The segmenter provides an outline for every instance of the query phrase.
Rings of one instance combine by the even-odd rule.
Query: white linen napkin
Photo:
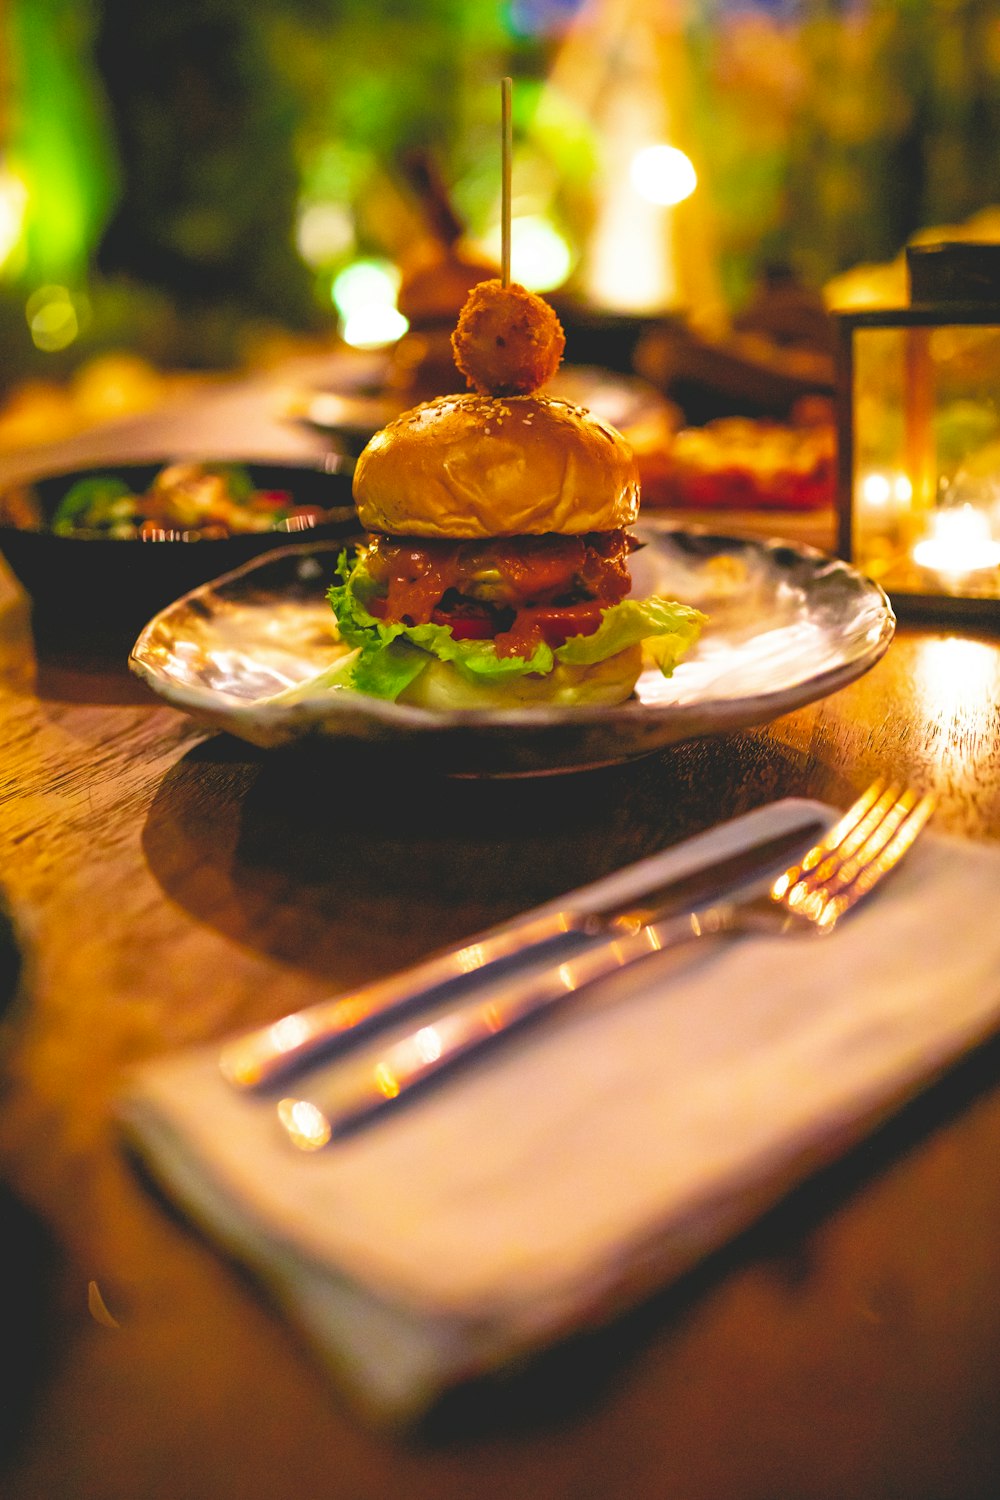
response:
[[[449,1385],[609,1313],[679,1274],[853,1142],[1000,1022],[1000,927],[988,916],[1000,896],[1000,849],[927,833],[876,895],[826,937],[713,939],[643,960],[401,1110],[313,1155],[296,1152],[275,1122],[274,1099],[237,1094],[218,1073],[218,1046],[151,1062],[126,1081],[117,1111],[129,1141],[192,1218],[264,1283],[352,1396],[374,1417],[396,1421],[415,1419]],[[713,860],[818,811],[829,824],[835,810],[791,799],[757,810],[578,892],[573,903],[586,906]],[[310,1093],[310,1074],[280,1092]]]

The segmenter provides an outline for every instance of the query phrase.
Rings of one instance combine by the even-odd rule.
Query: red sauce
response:
[[[529,655],[541,640],[556,647],[573,635],[590,633],[599,626],[603,609],[625,597],[631,585],[626,561],[634,541],[622,530],[578,536],[549,535],[454,542],[438,539],[374,537],[367,559],[369,574],[386,592],[369,606],[373,615],[414,625],[433,622],[451,626],[456,639],[494,639],[499,656]],[[474,596],[481,590],[476,581],[489,572],[489,601]]]
[[[604,609],[611,601],[588,600],[565,606],[544,606],[526,607],[519,610],[510,629],[495,636],[495,643],[498,656],[503,657],[514,655],[529,656],[539,643],[544,642],[553,648],[560,646],[572,636],[592,634],[600,625]]]

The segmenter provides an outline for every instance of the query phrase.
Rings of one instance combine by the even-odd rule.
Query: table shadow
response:
[[[306,747],[263,753],[223,735],[196,745],[169,770],[157,790],[141,835],[148,867],[172,901],[241,944],[325,977],[364,978],[366,962],[401,964],[598,878],[776,796],[816,794],[800,756],[767,736],[734,734],[689,743],[628,763],[555,776],[523,778],[456,778],[442,775],[418,759],[372,748]]]
[[[71,621],[56,639],[34,628],[29,603],[20,596],[0,601],[0,676],[12,691],[47,702],[90,704],[108,706],[140,704],[158,706],[158,699],[130,671],[127,660],[138,631],[98,634],[73,630]]]
[[[0,1403],[0,1471],[18,1456],[26,1435],[26,1429],[55,1353],[57,1317],[53,1289],[60,1260],[57,1244],[45,1222],[17,1196],[7,1183],[0,1179],[0,1261],[3,1265],[5,1294],[3,1315],[0,1319],[0,1388],[5,1393]],[[27,1000],[26,959],[21,937],[0,892],[0,1050],[7,1048],[9,1026],[16,1024],[17,1007]],[[4,1095],[5,1077],[0,1070],[0,1102]]]
[[[21,941],[13,919],[8,910],[2,891],[0,891],[0,1021],[18,993],[21,984],[24,963]]]
[[[37,650],[35,692],[40,701],[105,706],[146,706],[153,709],[164,705],[132,674],[127,665],[128,651],[128,647],[122,652],[53,652]]]
[[[0,1181],[0,1223],[2,1227],[4,1278],[6,1290],[2,1337],[0,1341],[0,1376],[5,1397],[0,1403],[0,1473],[19,1456],[27,1437],[29,1423],[56,1355],[58,1314],[54,1288],[61,1261],[58,1247],[46,1223],[15,1195],[8,1185]]]

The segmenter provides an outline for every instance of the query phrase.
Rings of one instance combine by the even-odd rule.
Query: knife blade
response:
[[[827,826],[814,809],[804,809],[801,820],[732,854],[651,886],[641,897],[612,902],[593,909],[561,908],[482,935],[372,984],[323,1001],[230,1040],[222,1049],[218,1063],[224,1078],[238,1090],[256,1090],[272,1085],[321,1058],[331,1057],[383,1026],[465,991],[467,995],[513,966],[570,960],[599,938],[631,937],[675,911],[686,910],[784,867],[795,852],[805,849]]]

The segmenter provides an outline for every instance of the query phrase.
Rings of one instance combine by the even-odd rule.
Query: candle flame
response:
[[[921,566],[942,574],[959,575],[1000,567],[1000,543],[994,539],[987,516],[969,503],[938,510],[931,518],[931,533],[913,547],[913,558]]]

